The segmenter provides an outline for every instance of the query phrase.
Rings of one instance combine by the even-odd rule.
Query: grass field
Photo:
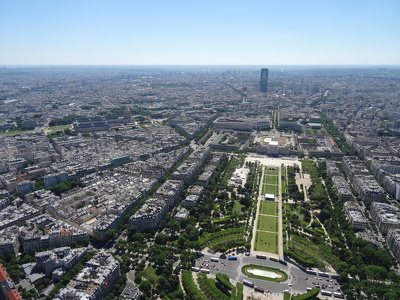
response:
[[[278,253],[278,235],[275,233],[257,231],[256,236],[255,250],[258,251],[263,251],[273,253]]]
[[[263,214],[277,216],[278,214],[278,203],[271,201],[261,201],[260,206],[260,214]]]
[[[269,168],[265,168],[262,189],[262,193],[265,194],[274,194],[276,197],[278,194],[278,174],[279,170],[277,169],[270,170]]]
[[[273,170],[269,170],[271,169],[266,168],[264,172],[264,174],[269,175],[279,176],[278,175],[278,169],[276,168]]]
[[[8,132],[0,132],[0,135],[13,135],[20,134],[26,132],[31,132],[29,131],[12,131]]]
[[[307,129],[306,132],[306,134],[311,135],[317,134],[318,135],[328,135],[327,131],[324,129],[317,130],[313,129],[315,130],[311,129]]]
[[[264,184],[262,188],[263,189],[262,192],[264,194],[274,194],[276,197],[278,194],[278,186],[276,185],[266,185]]]
[[[278,227],[279,229],[278,220],[278,207],[279,203],[271,201],[267,201],[261,200],[260,207],[258,214],[257,229],[255,239],[255,250],[273,253],[278,253]],[[279,193],[278,189],[279,187],[278,183],[279,177],[279,167],[266,167],[264,170],[264,176],[262,182],[262,194],[272,194],[277,197]]]
[[[264,177],[264,183],[269,184],[278,184],[278,176],[273,176],[267,175],[265,176]]]
[[[242,214],[242,211],[241,211],[244,206],[241,204],[240,203],[240,202],[236,200],[235,202],[234,200],[233,213],[236,213],[238,215]]]
[[[274,216],[269,216],[259,215],[258,218],[257,230],[269,231],[273,232],[277,232],[278,230],[278,218]]]
[[[60,125],[49,127],[48,126],[48,131],[53,132],[67,129],[71,129],[72,127],[72,125],[68,124],[70,125]]]

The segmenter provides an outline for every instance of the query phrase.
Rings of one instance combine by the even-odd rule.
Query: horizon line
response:
[[[165,67],[228,67],[232,66],[237,67],[261,67],[272,66],[276,67],[287,66],[301,67],[301,66],[324,67],[384,67],[400,67],[400,64],[286,64],[245,64],[223,64],[219,65],[215,64],[154,64],[91,64],[84,65],[86,64],[0,64],[0,68],[15,67],[95,67],[99,66],[104,67]]]

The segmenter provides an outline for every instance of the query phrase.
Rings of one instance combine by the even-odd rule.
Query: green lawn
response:
[[[278,169],[276,168],[272,170],[271,170],[268,168],[266,168],[264,174],[271,175],[279,176],[278,175]]]
[[[276,185],[268,185],[264,184],[263,186],[263,190],[262,193],[265,194],[274,194],[276,197],[278,194],[278,186]]]
[[[269,231],[273,232],[277,232],[278,230],[278,218],[273,216],[269,216],[259,215],[258,218],[257,230]]]
[[[276,216],[278,215],[278,211],[277,202],[269,201],[261,201],[260,204],[260,214],[272,215]]]
[[[275,233],[257,231],[256,236],[255,250],[258,251],[263,251],[273,253],[278,253],[278,235]]]
[[[53,132],[67,129],[71,129],[72,127],[72,125],[68,124],[70,125],[60,125],[49,127],[48,128],[49,131]]]
[[[144,277],[151,282],[156,282],[160,276],[161,275],[159,271],[158,272],[158,268],[154,268],[150,266],[147,267],[147,268],[142,271]]]
[[[0,132],[0,135],[14,135],[23,133],[28,132],[32,132],[30,131],[12,131],[8,132]]]
[[[308,135],[315,135],[313,134],[322,135],[328,135],[327,131],[324,129],[318,129],[320,130],[314,129],[309,129],[304,132]]]
[[[264,183],[269,184],[278,184],[278,176],[273,176],[267,175],[265,176],[264,177]]]
[[[237,201],[234,201],[233,211],[234,215],[236,213],[238,215],[242,214],[242,208],[245,207],[241,204],[240,203],[240,202],[236,200]]]

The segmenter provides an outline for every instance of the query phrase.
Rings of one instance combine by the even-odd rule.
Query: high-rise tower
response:
[[[263,92],[267,92],[268,86],[268,68],[262,68],[261,71],[260,88],[261,91]]]
[[[130,123],[131,121],[132,116],[130,111],[127,105],[125,108],[123,120],[124,125],[125,124]]]

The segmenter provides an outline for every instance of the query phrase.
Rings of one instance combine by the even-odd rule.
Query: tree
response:
[[[330,218],[331,218],[331,214],[329,210],[328,209],[324,209],[319,213],[318,217],[321,223],[324,223],[324,221]]]
[[[310,222],[311,220],[311,214],[309,210],[305,209],[303,210],[304,216],[304,221],[306,222]]]
[[[31,256],[28,252],[25,252],[22,257],[21,259],[20,257],[19,264],[22,264],[20,265],[31,262],[35,262],[35,258]]]
[[[114,228],[110,229],[106,231],[106,236],[107,240],[114,240],[116,238],[117,234],[117,230]]]
[[[36,179],[35,182],[35,190],[39,190],[44,189],[44,181],[43,177],[40,177]]]
[[[180,235],[178,239],[178,244],[180,248],[184,248],[183,247],[187,239],[187,235],[188,234],[184,233]]]
[[[251,197],[247,195],[246,196],[241,198],[240,201],[240,203],[246,207],[247,209],[250,206],[251,202]]]
[[[155,238],[155,243],[159,245],[166,245],[167,241],[168,243],[169,236],[167,234],[159,233],[161,234],[157,234]]]
[[[144,295],[149,296],[147,297],[151,297],[152,285],[149,281],[145,280],[143,280],[142,282],[141,280],[139,287],[140,291],[142,291]]]
[[[155,262],[157,266],[163,266],[165,264],[166,258],[166,253],[164,252],[162,252],[160,253],[155,256],[154,257],[154,262]]]
[[[174,237],[176,232],[178,232],[181,228],[180,223],[176,220],[173,219],[168,222],[168,227],[170,228],[172,237]]]
[[[385,294],[385,298],[389,300],[395,300],[399,299],[400,295],[399,291],[391,290],[389,291]]]
[[[38,299],[39,298],[37,293],[35,289],[31,289],[29,290],[23,290],[21,295],[23,298],[23,299],[27,300],[31,300]]]
[[[365,270],[367,278],[371,279],[380,280],[384,280],[386,277],[387,272],[385,268],[380,266],[370,265],[365,267]]]
[[[181,262],[181,266],[184,268],[189,268],[194,265],[195,261],[196,261],[196,257],[194,253],[190,251],[186,250],[183,250],[180,257]]]

